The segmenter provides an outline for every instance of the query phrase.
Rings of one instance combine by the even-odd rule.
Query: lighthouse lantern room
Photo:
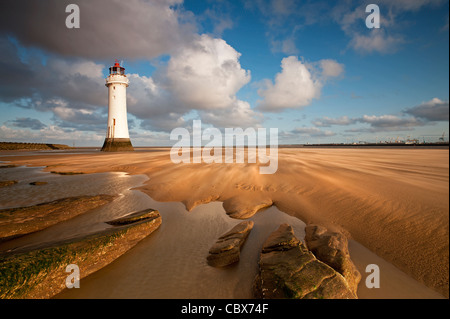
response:
[[[129,85],[129,81],[125,73],[125,67],[124,69],[116,59],[114,66],[109,68],[109,74],[106,80],[106,87],[108,87],[108,122],[106,136],[102,150],[103,151],[132,151],[134,150],[129,137],[127,118],[126,93],[126,89]]]

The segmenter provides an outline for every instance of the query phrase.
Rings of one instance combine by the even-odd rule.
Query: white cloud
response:
[[[374,52],[385,53],[393,53],[398,49],[401,44],[405,42],[401,36],[397,36],[387,35],[384,31],[379,29],[377,30],[373,29],[370,33],[366,35],[360,34],[354,34],[350,44],[352,48],[361,53],[370,53]]]
[[[243,86],[249,82],[251,77],[249,71],[242,69],[239,60],[241,54],[224,41],[225,40],[213,38],[207,35],[203,35],[196,38],[196,40],[172,56],[168,64],[166,74],[171,92],[183,103],[189,108],[199,110],[224,109],[231,106],[236,102],[236,94]]]
[[[194,41],[172,55],[166,66],[161,66],[155,73],[154,77],[148,77],[130,73],[130,86],[128,90],[128,111],[143,120],[141,127],[158,131],[169,131],[176,127],[186,126],[186,115],[193,113],[206,123],[221,127],[250,126],[258,126],[262,119],[262,115],[252,110],[248,102],[240,100],[236,97],[237,92],[251,80],[250,72],[242,68],[239,61],[240,53],[223,40],[206,35],[196,36]]]
[[[265,80],[265,87],[258,90],[258,94],[265,99],[259,102],[258,108],[265,111],[270,111],[274,112],[289,108],[299,108],[310,104],[314,98],[319,98],[322,84],[313,78],[311,73],[307,66],[294,56],[290,56],[283,59],[281,63],[282,71],[276,75],[274,84],[269,80]]]
[[[432,121],[449,121],[449,101],[443,101],[438,98],[433,98],[432,100],[423,103],[417,106],[408,109],[403,112],[425,120]]]
[[[343,74],[344,72],[344,65],[339,63],[334,60],[329,59],[325,59],[320,61],[319,62],[320,66],[322,70],[322,76],[325,78],[337,77]]]
[[[258,109],[265,111],[275,112],[279,112],[285,109],[300,108],[311,104],[312,100],[320,97],[322,87],[325,82],[332,77],[336,77],[342,74],[344,70],[344,66],[333,60],[320,60],[319,62],[308,64],[298,60],[296,56],[290,56],[283,59],[281,63],[282,71],[275,76],[275,82],[266,79],[262,84],[262,87],[258,90],[258,94],[264,99],[258,102]],[[320,70],[315,67],[318,66]]]

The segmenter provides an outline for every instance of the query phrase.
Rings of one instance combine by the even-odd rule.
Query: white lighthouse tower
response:
[[[129,85],[129,81],[125,74],[125,68],[122,67],[116,59],[115,65],[109,68],[110,73],[106,80],[106,87],[108,87],[108,123],[106,137],[101,151],[132,151],[134,150],[129,137],[127,118],[126,93],[126,89]]]

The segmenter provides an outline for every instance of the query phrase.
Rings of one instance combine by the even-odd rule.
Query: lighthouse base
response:
[[[129,138],[105,138],[105,140],[102,148],[101,151],[108,152],[113,152],[130,151],[134,151],[134,149]]]

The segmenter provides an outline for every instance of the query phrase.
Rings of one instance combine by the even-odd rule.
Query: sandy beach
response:
[[[148,148],[126,153],[85,152],[81,149],[71,152],[47,152],[31,155],[27,152],[1,153],[0,160],[18,165],[45,166],[45,171],[87,173],[112,172],[125,172],[131,174],[145,174],[149,179],[138,189],[157,201],[166,202],[182,202],[190,212],[200,204],[216,201],[222,202],[226,212],[236,218],[248,218],[254,214],[255,208],[272,203],[280,210],[307,223],[317,223],[333,230],[338,230],[417,280],[448,298],[449,250],[449,149],[331,149],[283,148],[279,149],[278,171],[272,175],[259,175],[259,164],[172,164],[168,148]]]

